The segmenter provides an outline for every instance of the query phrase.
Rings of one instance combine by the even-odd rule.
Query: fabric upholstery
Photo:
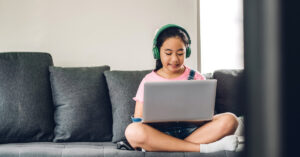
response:
[[[145,75],[151,71],[109,71],[109,66],[84,68],[74,68],[48,67],[53,65],[51,56],[46,53],[0,53],[0,144],[0,157],[31,157],[35,156],[42,157],[103,157],[126,156],[130,157],[134,156],[159,157],[175,156],[182,157],[210,157],[214,156],[227,157],[234,157],[241,156],[241,152],[221,151],[213,153],[183,152],[148,152],[121,150],[116,149],[116,144],[111,142],[96,142],[99,141],[109,141],[114,134],[113,142],[125,139],[124,134],[126,126],[131,122],[130,115],[133,114],[135,103],[132,99],[135,95],[140,82]],[[215,73],[212,78],[217,79],[218,83],[217,106],[221,105],[218,109],[219,112],[226,111],[232,111],[238,113],[242,106],[231,106],[232,104],[241,105],[240,103],[232,103],[238,94],[236,89],[239,89],[239,81],[242,71],[236,70],[230,71],[222,70]],[[55,117],[56,125],[55,131],[56,135],[55,142],[43,142],[46,141],[52,141],[55,123],[53,117]],[[57,143],[65,141],[93,141],[91,142],[79,142]],[[50,84],[52,88],[55,109],[53,105]],[[51,72],[51,84],[49,78],[49,69]],[[210,73],[207,78],[211,79]]]
[[[106,81],[103,72],[109,70],[109,66],[101,66],[97,67],[82,67],[74,68],[52,67],[49,68],[50,72],[51,83],[55,108],[55,120],[56,126],[54,131],[55,135],[54,142],[70,141],[84,141],[88,142],[95,141],[110,141],[112,136],[112,123],[111,108]]]
[[[151,70],[147,70],[143,71],[108,71],[104,72],[108,86],[112,106],[113,126],[113,136],[112,141],[115,142],[122,140],[125,140],[125,137],[124,132],[127,126],[131,123],[131,119],[130,117],[134,112],[135,102],[132,98],[135,96],[139,85],[141,81],[145,75],[151,72]]]
[[[53,130],[54,126],[53,115],[53,109],[48,67],[53,64],[51,56],[47,53],[12,52],[7,53],[0,53],[0,143],[19,142],[47,141],[51,141],[53,137]]]
[[[217,79],[217,84],[216,101],[216,105],[215,107],[216,113],[230,112],[234,113],[238,116],[242,116],[244,111],[245,104],[244,95],[245,90],[243,86],[243,70],[218,70],[214,72],[213,77],[215,79]]]
[[[45,142],[41,143],[30,143],[8,144],[0,145],[0,157],[31,157],[35,156],[42,157],[114,157],[118,156],[127,157],[238,157],[240,154],[240,152],[223,151],[212,153],[184,152],[146,152],[136,151],[122,150],[116,149],[116,144],[109,142],[83,142],[55,143]]]
[[[205,77],[206,80],[213,79],[213,74],[211,73],[203,73],[205,74],[201,74]]]

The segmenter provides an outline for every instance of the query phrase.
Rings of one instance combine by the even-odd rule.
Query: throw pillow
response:
[[[54,116],[56,125],[54,132],[55,135],[54,142],[66,142],[64,141],[73,142],[77,141],[80,142],[95,142],[110,141],[112,136],[112,127],[111,108],[106,81],[103,72],[109,70],[110,66],[102,66],[98,67],[82,67],[74,68],[52,67],[49,68],[50,72],[50,77],[55,108],[55,114]]]
[[[231,112],[237,115],[238,116],[244,115],[245,100],[244,99],[245,90],[243,84],[243,70],[218,70],[214,72],[213,77],[215,79],[217,79],[217,84],[216,101],[216,105],[215,107],[216,113]]]
[[[124,133],[127,126],[131,123],[131,119],[130,117],[134,112],[135,105],[135,101],[132,99],[136,94],[139,85],[141,81],[145,75],[151,72],[151,70],[146,70],[144,71],[108,71],[104,72],[108,86],[112,106],[113,126],[113,135],[112,142],[117,142],[126,139]]]
[[[53,64],[51,55],[47,53],[14,52],[7,53],[0,53],[0,143],[23,142],[52,141],[54,125],[53,114],[53,109],[51,91],[48,67]]]

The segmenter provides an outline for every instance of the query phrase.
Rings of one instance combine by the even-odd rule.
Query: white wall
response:
[[[0,0],[0,51],[39,51],[51,53],[55,66],[89,66],[110,65],[112,70],[135,70],[150,69],[154,68],[154,60],[152,56],[152,43],[155,31],[158,27],[168,23],[173,23],[178,24],[186,28],[191,37],[192,43],[192,55],[186,62],[188,66],[197,69],[197,6],[196,0]]]
[[[243,41],[244,43],[243,34],[243,0],[200,0],[200,24],[201,46],[201,72],[204,73],[212,72],[219,69],[244,69],[244,52]]]

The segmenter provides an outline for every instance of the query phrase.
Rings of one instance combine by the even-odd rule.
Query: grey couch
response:
[[[116,142],[125,139],[124,135],[124,131],[127,125],[131,122],[130,117],[134,110],[134,102],[132,98],[135,94],[139,84],[142,79],[150,70],[140,71],[110,71],[109,66],[67,68],[53,66],[52,56],[48,53],[10,52],[8,53],[0,53],[0,157],[85,157],[136,156],[198,156],[202,157],[215,156],[238,156],[242,152],[221,151],[207,154],[194,152],[148,152],[121,150],[116,148]],[[242,70],[220,70],[210,74],[204,74],[208,79],[213,78],[218,80],[218,84],[216,102],[216,113],[220,113],[229,111],[239,115],[243,115],[241,101],[239,93],[240,89]]]

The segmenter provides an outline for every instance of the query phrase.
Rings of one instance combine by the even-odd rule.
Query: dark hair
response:
[[[175,37],[179,37],[184,43],[186,47],[188,47],[189,41],[187,34],[182,30],[179,28],[175,27],[172,27],[168,28],[159,34],[158,39],[157,37],[157,42],[156,46],[160,52],[160,49],[163,44],[168,38]],[[157,59],[156,62],[156,66],[154,70],[155,71],[160,70],[158,69],[162,68],[162,64],[161,59]]]

